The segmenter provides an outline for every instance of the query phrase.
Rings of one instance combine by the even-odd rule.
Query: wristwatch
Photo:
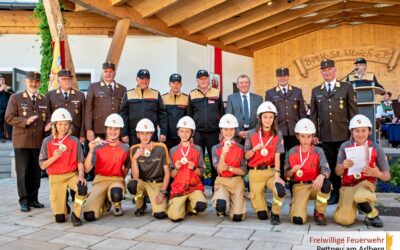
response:
[[[161,193],[166,197],[167,197],[167,190],[160,190]]]

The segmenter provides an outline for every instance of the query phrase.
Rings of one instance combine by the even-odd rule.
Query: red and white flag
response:
[[[221,94],[222,94],[223,89],[222,68],[222,49],[209,45],[207,45],[207,56],[208,70],[210,74],[210,80],[212,87],[214,87],[220,90]]]

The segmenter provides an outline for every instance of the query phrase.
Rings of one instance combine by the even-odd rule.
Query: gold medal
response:
[[[62,152],[66,151],[67,148],[66,145],[62,144],[59,145],[59,150],[64,151]]]
[[[181,164],[187,164],[188,163],[188,159],[185,157],[184,157],[180,159]]]
[[[294,109],[297,109],[297,105],[295,103],[294,105]]]
[[[343,103],[344,105],[344,101],[341,99],[340,98],[339,105],[340,103],[339,108],[341,109],[345,108],[344,107]]]
[[[230,147],[232,144],[233,143],[229,140],[225,140],[227,141],[224,141],[224,147]]]
[[[102,141],[100,137],[97,137],[95,140],[95,145],[99,145],[102,144]]]
[[[145,149],[144,151],[144,155],[145,157],[149,157],[151,153],[148,149]]]
[[[299,177],[302,177],[303,175],[303,171],[300,169],[296,171],[296,175]]]
[[[361,179],[361,173],[356,173],[353,175],[355,179]]]
[[[268,154],[268,150],[265,148],[261,150],[261,155],[263,156],[267,156]]]
[[[25,111],[23,111],[22,115],[25,116],[27,115],[27,112]]]

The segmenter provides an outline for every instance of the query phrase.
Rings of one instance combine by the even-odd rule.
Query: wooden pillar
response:
[[[63,19],[60,7],[58,0],[43,0],[50,31],[53,41],[57,41],[59,39],[64,41],[65,55],[65,67],[71,71],[73,75],[76,75],[75,72],[74,66],[70,49],[66,33],[65,32],[65,28],[63,23]],[[73,79],[73,84],[72,84],[74,88],[78,89],[77,79],[75,76]],[[58,27],[59,24],[61,24],[61,28]],[[57,33],[60,31],[60,34]]]
[[[115,64],[117,70],[119,62],[122,52],[124,45],[130,26],[130,20],[128,19],[122,19],[117,22],[117,23],[113,36],[112,42],[110,46],[106,60],[106,62],[111,62]]]

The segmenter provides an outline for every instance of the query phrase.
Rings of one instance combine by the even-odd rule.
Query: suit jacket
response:
[[[349,122],[352,117],[358,113],[357,105],[353,88],[349,83],[337,81],[335,86],[330,95],[328,94],[324,83],[312,89],[311,104],[311,112],[310,117],[316,126],[319,139],[323,142],[345,141],[349,139]]]
[[[120,84],[116,83],[112,93],[104,82],[97,82],[90,85],[87,95],[85,105],[85,130],[93,130],[95,134],[105,134],[106,130],[104,124],[106,119],[110,114],[115,113],[119,113],[121,105],[122,100],[126,92],[126,87]]]
[[[243,131],[244,129],[244,119],[243,106],[240,92],[236,92],[228,96],[227,104],[226,109],[226,113],[228,113],[234,115],[237,119],[239,123],[239,126],[238,131]],[[250,121],[249,128],[247,129],[252,129],[256,127],[258,122],[257,115],[257,109],[259,105],[263,102],[263,98],[260,96],[256,94],[252,93],[250,93]]]
[[[46,96],[49,100],[51,113],[53,113],[56,109],[61,108],[66,108],[70,113],[72,117],[73,134],[72,135],[78,138],[81,137],[86,137],[84,126],[85,100],[85,96],[80,90],[71,89],[69,96],[66,101],[63,94],[60,89],[56,89],[48,92]]]
[[[278,126],[283,136],[295,136],[294,128],[298,120],[306,117],[306,112],[304,102],[304,100],[301,89],[290,85],[288,85],[287,90],[286,97],[282,92],[279,86],[277,86],[267,91],[266,90],[265,100],[272,102],[276,106],[278,115]]]
[[[7,123],[13,127],[13,148],[29,148],[40,149],[45,135],[45,127],[50,121],[50,105],[47,98],[37,93],[36,104],[34,105],[26,90],[11,96],[6,111],[5,118]],[[26,125],[28,118],[36,114],[38,117],[32,124]]]

